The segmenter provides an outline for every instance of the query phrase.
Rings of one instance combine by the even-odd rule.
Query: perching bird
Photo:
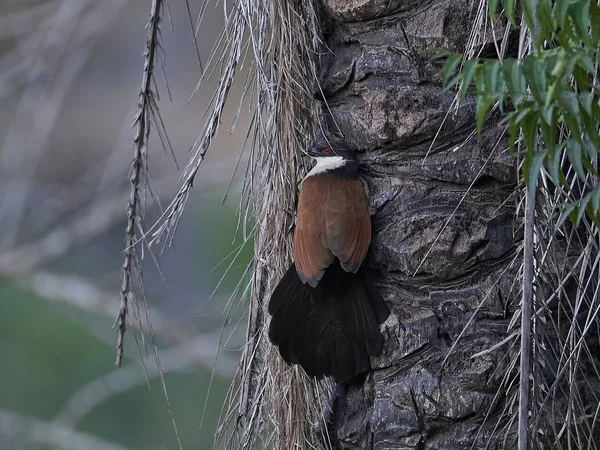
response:
[[[382,340],[379,325],[385,321],[390,312],[368,273],[362,266],[371,240],[371,223],[365,193],[359,177],[358,163],[354,152],[323,143],[311,146],[307,153],[316,159],[316,164],[303,181],[300,189],[294,238],[294,262],[279,282],[270,299],[269,312],[272,316],[269,331],[270,341],[279,348],[280,355],[288,364],[299,364],[311,376],[331,376],[338,381],[347,381],[357,375],[370,369],[370,356],[376,356],[381,352]]]

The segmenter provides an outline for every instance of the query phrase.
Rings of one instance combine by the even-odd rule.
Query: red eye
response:
[[[326,154],[330,154],[332,150],[330,147],[327,147],[322,151]]]

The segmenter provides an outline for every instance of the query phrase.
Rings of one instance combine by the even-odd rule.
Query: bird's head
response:
[[[356,152],[355,152],[346,148],[339,143],[332,141],[320,140],[308,147],[307,151],[308,155],[314,158],[323,159],[335,158],[337,159],[341,158],[348,161],[357,161]]]

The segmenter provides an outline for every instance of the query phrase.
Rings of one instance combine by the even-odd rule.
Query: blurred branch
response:
[[[37,83],[44,84],[56,78],[55,73],[64,56],[95,45],[94,41],[105,34],[123,6],[130,0],[105,0],[98,2],[91,0],[47,0],[37,6],[10,12],[3,12],[0,23],[0,39],[10,37],[16,38],[16,44],[13,48],[3,52],[0,59],[0,98],[10,95],[22,88],[23,85]],[[27,26],[22,26],[28,19]]]
[[[5,12],[0,16],[0,39],[13,38],[17,38],[20,36],[27,35],[35,31],[39,31],[41,19],[49,16],[55,9],[55,2],[48,1],[43,3],[25,8],[21,10]]]
[[[100,289],[90,282],[81,277],[70,275],[62,275],[41,271],[19,280],[19,284],[44,299],[68,304],[93,313],[99,313],[108,317],[113,317],[116,297],[114,293]],[[154,331],[180,343],[193,339],[195,334],[177,319],[167,317],[159,310],[149,307]]]
[[[0,203],[0,221],[3,231],[1,247],[12,247],[17,239],[30,191],[39,165],[44,155],[67,95],[89,57],[96,42],[104,33],[108,24],[125,4],[127,0],[115,0],[104,2],[102,8],[89,9],[94,2],[62,1],[50,19],[50,26],[42,31],[37,31],[31,35],[33,47],[19,40],[11,60],[20,64],[28,58],[33,58],[21,78],[26,79],[26,86],[20,98],[14,118],[7,132],[0,156],[0,173],[2,197]],[[41,78],[40,73],[47,73]]]
[[[123,205],[129,197],[129,193],[123,193],[120,195],[98,201],[83,211],[72,211],[74,218],[66,223],[49,230],[39,239],[12,249],[0,252],[0,278],[18,278],[30,274],[40,267],[54,259],[63,256],[75,246],[88,242],[103,233],[123,219]],[[209,164],[205,175],[196,182],[198,186],[209,185],[221,180],[232,171],[236,160],[230,159],[216,163]],[[164,190],[175,185],[178,173],[166,175],[155,183],[157,192]]]
[[[58,75],[57,84],[53,89],[47,87],[43,82],[41,86],[36,83],[28,86],[22,96],[14,118],[6,136],[4,146],[0,154],[0,172],[7,178],[2,188],[4,194],[0,206],[0,223],[3,229],[3,238],[0,246],[9,247],[16,241],[20,228],[21,220],[25,211],[30,190],[39,165],[44,155],[49,138],[54,128],[66,96],[89,56],[89,49],[69,55],[68,60]]]
[[[0,96],[11,95],[23,85],[34,85],[39,80],[40,93],[44,91],[55,78],[54,74],[61,65],[64,55],[68,55],[74,47],[74,35],[91,1],[64,0],[51,5],[51,14],[40,16],[40,22],[35,23],[32,32],[17,40],[12,51],[3,52],[0,62]],[[19,17],[10,13],[5,16],[14,31],[18,25],[14,20]]]
[[[103,201],[89,206],[86,211],[82,211],[72,220],[63,225],[50,230],[38,240],[10,250],[0,253],[0,277],[15,278],[30,273],[40,266],[67,253],[73,247],[78,244],[82,244],[101,234],[123,219],[123,202],[127,196],[121,196]]]
[[[46,449],[49,445],[58,450],[79,450],[83,449],[94,450],[130,450],[130,448],[117,444],[111,443],[94,436],[74,430],[73,428],[28,417],[4,410],[0,410],[0,433],[2,444],[7,446],[14,443],[10,448],[32,448],[41,445]]]
[[[68,426],[74,426],[95,408],[112,397],[127,391],[144,382],[148,379],[157,378],[162,375],[157,366],[147,366],[146,372],[137,364],[124,367],[97,378],[76,391],[58,413],[55,420],[59,423]],[[193,366],[199,363],[210,370],[214,369],[214,374],[229,381],[234,375],[238,364],[238,358],[224,355],[220,356],[218,365],[214,365],[216,350],[218,346],[219,333],[198,335],[186,344],[161,352],[161,359],[162,373],[177,372]]]

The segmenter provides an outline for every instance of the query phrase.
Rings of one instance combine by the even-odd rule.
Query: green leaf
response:
[[[547,40],[548,38],[555,30],[554,24],[552,18],[552,5],[550,0],[539,0],[537,7],[536,12],[540,26],[540,33],[537,38],[538,46],[542,45],[544,40]]]
[[[542,136],[547,149],[549,153],[549,157],[552,158],[556,150],[557,140],[557,128],[555,124],[549,124],[541,123]]]
[[[533,0],[521,0],[520,4],[524,14],[524,18],[527,25],[530,30],[535,31],[535,25],[533,7]]]
[[[582,144],[581,133],[579,122],[579,117],[575,116],[571,116],[567,111],[563,111],[563,117],[568,129],[569,129],[571,137],[581,144]]]
[[[564,171],[559,171],[560,186],[562,186],[566,191],[570,190],[570,184],[566,178],[563,172]]]
[[[578,34],[579,39],[583,41],[587,46],[592,46],[589,27],[590,27],[590,0],[576,0],[568,9],[568,13],[573,21]]]
[[[497,105],[500,112],[503,116],[505,114],[504,105],[504,95],[498,95],[496,99]],[[502,89],[504,88],[504,84],[502,83],[500,87]]]
[[[600,85],[594,89],[594,95],[596,96],[594,101],[592,101],[592,116],[598,121],[600,121]]]
[[[579,59],[579,65],[586,71],[591,74],[594,74],[596,71],[594,64],[594,62],[589,54],[583,54]]]
[[[515,89],[512,76],[513,69],[517,62],[514,58],[508,58],[504,60],[503,59],[501,67],[502,75],[505,81],[508,91],[511,96],[514,96],[515,92]]]
[[[592,194],[591,199],[592,197],[592,204],[595,212],[597,213],[600,206],[600,183],[596,183],[591,193]]]
[[[529,194],[533,196],[535,194],[535,190],[537,183],[538,176],[542,165],[546,156],[546,151],[527,151],[523,163],[523,174]]]
[[[566,22],[567,10],[571,2],[568,0],[555,0],[554,9],[554,16],[558,23],[559,28],[565,28],[569,24]]]
[[[559,83],[558,80],[557,80],[549,86],[546,96],[545,102],[543,106],[544,109],[548,109],[555,99],[555,97],[557,93]]]
[[[529,114],[533,112],[535,114],[532,108],[528,106],[524,106],[515,111],[512,117],[516,124],[520,126],[521,123],[524,118]]]
[[[577,117],[579,114],[579,104],[577,95],[569,89],[567,90],[560,88],[558,97],[557,97],[559,104],[563,109],[568,111],[573,117]]]
[[[521,64],[515,64],[512,74],[513,76],[513,81],[515,85],[515,88],[520,95],[526,95],[527,91],[527,83],[523,73]]]
[[[503,0],[503,4],[506,17],[507,17],[510,22],[515,28],[519,28],[518,24],[516,23],[515,14],[515,8],[516,0]]]
[[[534,152],[536,149],[536,142],[538,123],[538,119],[537,115],[534,111],[530,111],[521,121],[520,126],[523,136],[527,153],[528,152]]]
[[[564,223],[571,215],[575,210],[577,208],[577,204],[575,203],[565,203],[561,205],[560,204],[561,213],[556,225],[557,229],[561,227]],[[574,217],[571,219],[573,223],[574,221]]]
[[[555,52],[556,59],[550,63],[550,59],[549,57],[546,62],[551,64],[545,68],[552,70],[549,70],[552,77],[558,78],[562,76],[568,64],[566,52],[562,47]],[[555,81],[558,82],[559,80]]]
[[[449,55],[453,54],[452,53],[445,49],[437,47],[433,47],[431,50],[432,54],[431,59],[433,60],[442,59],[446,59]]]
[[[587,193],[583,198],[582,197],[578,206],[578,209],[575,221],[575,226],[578,226],[581,220],[581,219],[585,213],[587,206],[590,201],[591,197],[591,193]]]
[[[581,123],[583,124],[586,135],[589,139],[590,142],[594,147],[597,153],[600,151],[600,138],[598,135],[598,123],[592,116],[588,115],[586,111],[581,111],[580,118],[581,116]]]
[[[493,96],[497,92],[496,88],[498,80],[499,62],[490,60],[484,63],[484,71],[485,83],[488,93]]]
[[[594,101],[594,95],[590,92],[583,92],[580,94],[581,104],[586,113],[591,116],[593,115],[592,110],[592,105]]]
[[[440,75],[443,81],[444,90],[453,86],[448,86],[447,82],[460,62],[462,58],[462,54],[452,54],[447,57],[446,62],[440,71]]]
[[[498,0],[488,0],[488,13],[492,23],[494,25],[496,24],[496,20],[497,18],[496,14],[498,6]]]
[[[516,107],[520,104],[526,92],[526,82],[523,76],[520,64],[515,59],[511,58],[503,61],[502,68],[502,72],[509,94],[513,97],[513,101]]]
[[[600,43],[600,5],[592,2],[590,6],[590,18],[592,33],[591,32],[593,42],[592,46],[596,48]]]
[[[588,72],[578,63],[573,70],[573,75],[576,81],[578,89],[582,92],[585,92],[590,90],[588,79]]]
[[[551,177],[554,184],[558,185],[561,183],[560,174],[561,176],[560,169],[563,151],[566,145],[566,142],[562,142],[555,148],[553,153],[549,153],[547,160],[548,171]]]
[[[588,174],[591,174],[595,177],[597,177],[597,173],[595,168],[588,157],[588,149],[585,148],[585,145],[584,147],[584,151],[582,154],[582,159],[583,165]]]
[[[468,59],[464,64],[462,70],[462,81],[459,92],[459,98],[461,102],[465,99],[468,92],[469,87],[473,79],[473,77],[478,66],[478,59]]]
[[[564,58],[566,59],[566,66],[565,70],[564,75],[569,78],[573,76],[573,72],[575,67],[578,62],[579,58],[579,51],[575,49],[566,49]]]
[[[459,83],[462,78],[462,74],[463,73],[459,72],[457,74],[448,81],[447,80],[446,87],[443,89],[447,91],[453,88]]]
[[[595,167],[598,159],[598,153],[590,141],[589,136],[585,134],[581,142],[584,149],[585,153],[589,159],[592,167]],[[591,170],[587,169],[592,173],[595,174],[595,169]],[[584,160],[584,166],[586,166]]]
[[[532,93],[534,97],[540,104],[544,103],[543,99],[547,88],[547,83],[546,74],[542,62],[534,55],[529,55],[523,60],[522,64],[523,74],[530,87]]]
[[[519,138],[520,128],[517,121],[511,118],[515,116],[511,116],[508,125],[508,138],[509,150],[511,154],[515,154],[515,145]]]
[[[485,123],[487,119],[487,116],[491,109],[494,103],[493,98],[489,94],[485,94],[478,97],[476,108],[476,120],[478,136],[480,136],[482,130]]]
[[[588,201],[586,207],[586,211],[588,218],[590,218],[594,223],[597,227],[600,222],[598,215],[591,202],[592,201]]]
[[[552,104],[547,108],[542,106],[540,110],[540,114],[543,120],[546,124],[550,126],[555,127],[556,125],[554,122],[554,107]]]
[[[582,162],[582,148],[580,144],[575,140],[570,139],[567,143],[566,149],[567,151],[567,155],[571,164],[577,175],[581,180],[585,182],[586,177]]]
[[[571,48],[571,43],[570,38],[566,32],[567,28],[561,28],[556,34],[556,38],[560,44],[560,48],[567,50]],[[568,28],[571,25],[567,25]]]

